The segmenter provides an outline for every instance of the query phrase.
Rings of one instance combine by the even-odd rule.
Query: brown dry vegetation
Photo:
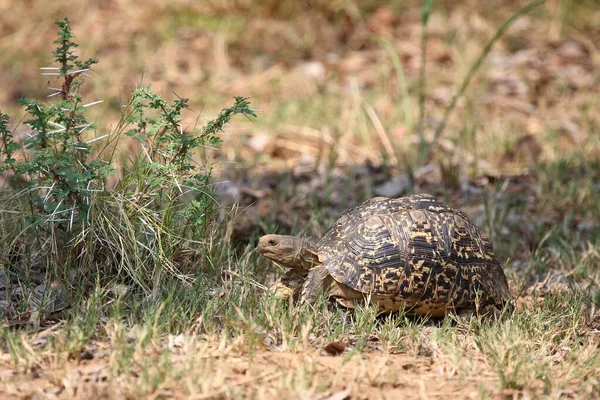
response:
[[[81,316],[46,328],[5,333],[0,363],[0,396],[31,398],[308,398],[338,400],[349,398],[600,398],[600,270],[600,23],[600,7],[593,1],[552,0],[516,21],[494,47],[459,103],[430,159],[419,165],[416,160],[421,23],[420,2],[298,1],[146,1],[135,5],[125,1],[0,1],[0,109],[19,119],[18,97],[39,98],[46,94],[38,68],[50,64],[55,19],[69,16],[83,56],[100,58],[93,78],[83,87],[86,99],[106,101],[93,110],[99,137],[114,127],[130,91],[143,79],[168,98],[189,97],[193,109],[209,117],[235,96],[247,96],[260,112],[257,121],[236,120],[226,130],[222,147],[215,155],[215,181],[226,229],[227,260],[219,267],[220,276],[202,294],[207,308],[190,313],[188,321],[170,322],[161,308],[143,318],[111,318],[109,311],[88,322],[89,303],[77,309]],[[434,321],[375,317],[373,309],[360,309],[347,323],[326,307],[298,312],[270,298],[264,289],[281,272],[253,252],[258,235],[274,231],[318,237],[344,210],[373,195],[397,196],[419,191],[430,192],[465,212],[489,234],[510,278],[518,312],[493,326],[477,321]],[[436,2],[429,24],[425,88],[425,135],[429,140],[467,71],[503,21],[524,5],[524,1]]]

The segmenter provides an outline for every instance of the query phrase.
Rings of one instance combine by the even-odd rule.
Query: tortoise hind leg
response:
[[[456,316],[462,319],[478,318],[482,320],[491,322],[499,320],[503,314],[503,310],[498,308],[496,305],[484,305],[486,306],[474,307],[468,307],[456,309]]]

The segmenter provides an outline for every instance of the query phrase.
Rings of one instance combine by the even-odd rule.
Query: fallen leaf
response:
[[[329,344],[325,345],[323,349],[329,354],[335,356],[340,354],[344,352],[346,345],[344,342],[338,341],[334,341],[336,342],[330,342]]]

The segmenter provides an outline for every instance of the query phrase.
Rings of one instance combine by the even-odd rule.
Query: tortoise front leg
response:
[[[300,304],[315,304],[321,293],[329,292],[333,280],[326,266],[320,265],[311,269],[302,288],[300,300]]]
[[[290,300],[295,303],[298,299],[301,291],[306,280],[306,274],[301,273],[294,269],[290,269],[283,274],[280,279],[271,285],[270,289],[274,292],[276,298],[284,300]]]

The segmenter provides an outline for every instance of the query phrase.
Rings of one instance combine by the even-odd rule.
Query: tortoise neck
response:
[[[320,264],[318,256],[317,245],[313,242],[305,238],[301,238],[301,243],[299,255],[298,259],[299,263],[303,270],[307,272],[315,266]]]
[[[291,236],[285,236],[286,240],[291,244],[292,252],[287,255],[285,264],[286,266],[294,269],[303,274],[307,272],[320,263],[318,258],[317,245],[308,239]]]

